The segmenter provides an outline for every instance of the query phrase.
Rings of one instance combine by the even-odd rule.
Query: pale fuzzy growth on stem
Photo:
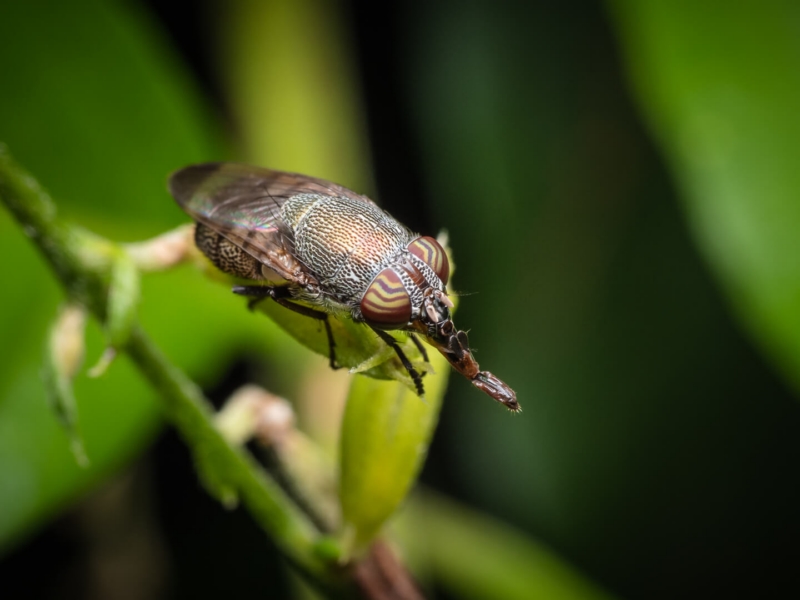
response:
[[[50,343],[50,349],[57,372],[62,375],[71,379],[76,375],[84,359],[85,346],[84,335],[87,316],[85,308],[75,304],[68,304],[63,306],[51,332]]]
[[[161,271],[171,268],[188,260],[192,260],[198,254],[194,244],[194,224],[187,224],[148,240],[125,245],[127,251],[140,271],[147,272]]]
[[[86,310],[78,304],[65,304],[61,308],[58,316],[51,329],[42,374],[50,404],[57,418],[64,428],[69,439],[70,448],[79,466],[88,468],[89,462],[78,425],[78,413],[71,382],[83,363],[85,344],[84,338],[87,315]]]
[[[280,444],[294,428],[295,418],[290,404],[284,399],[274,395],[255,385],[247,385],[238,389],[226,402],[214,419],[216,427],[231,444],[243,445],[254,437],[258,437],[259,441],[265,445]]]
[[[321,448],[295,427],[295,414],[289,402],[255,385],[247,385],[238,389],[226,402],[214,419],[216,427],[230,443],[241,447],[253,438],[264,448],[271,450],[277,462],[276,468],[292,482],[292,492],[301,503],[305,504],[322,528],[333,532],[341,522],[340,511],[336,497],[337,490],[332,464]]]

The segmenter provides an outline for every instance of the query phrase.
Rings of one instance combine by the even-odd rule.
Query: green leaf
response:
[[[347,541],[354,550],[362,548],[376,535],[383,524],[394,512],[403,500],[414,482],[426,455],[429,443],[436,425],[450,370],[449,363],[437,352],[431,352],[430,357],[434,373],[423,378],[426,392],[424,399],[401,383],[358,376],[354,380],[346,407],[341,431],[340,494]]]
[[[461,598],[495,598],[527,600],[533,598],[568,600],[608,600],[613,597],[588,579],[549,548],[506,524],[432,492],[426,491],[414,495],[397,523],[401,538],[407,542],[412,561],[421,563],[420,567],[425,573]]]
[[[337,364],[358,373],[381,379],[391,379],[404,382],[410,389],[414,389],[414,384],[395,352],[368,327],[362,323],[357,323],[346,317],[342,318],[330,316],[329,321],[334,340]],[[258,309],[266,314],[291,336],[313,351],[325,357],[329,357],[329,345],[324,325],[320,322],[285,308],[272,301],[264,301],[258,304]],[[404,333],[396,333],[396,338],[401,348],[418,371],[425,372],[427,367],[414,343]],[[431,348],[432,353],[437,352]]]
[[[720,11],[690,0],[642,2],[619,0],[611,3],[621,37],[629,71],[643,110],[682,190],[685,207],[698,243],[716,273],[742,323],[789,380],[800,389],[800,203],[798,199],[800,148],[800,79],[797,25],[800,7],[793,2],[729,3]]]
[[[264,2],[260,0],[245,0],[230,4],[222,25],[222,43],[220,49],[226,67],[220,70],[230,105],[239,126],[246,160],[266,167],[304,173],[332,180],[363,193],[370,182],[368,142],[354,64],[348,43],[349,34],[336,3],[299,0],[288,2]]]

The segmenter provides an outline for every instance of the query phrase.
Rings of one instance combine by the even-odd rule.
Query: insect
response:
[[[424,392],[422,378],[389,331],[406,331],[426,361],[427,355],[418,335],[444,355],[451,365],[477,387],[512,411],[520,411],[514,390],[492,374],[480,369],[470,350],[467,334],[455,328],[449,310],[454,306],[447,293],[449,263],[445,251],[433,237],[415,235],[366,197],[331,182],[308,176],[233,163],[206,163],[186,167],[171,175],[168,188],[180,207],[196,221],[195,244],[221,270],[236,277],[254,281],[254,285],[236,286],[232,291],[256,301],[269,297],[284,307],[324,323],[328,342],[330,366],[336,368],[335,342],[329,320],[333,316],[365,324],[395,351],[421,396]]]

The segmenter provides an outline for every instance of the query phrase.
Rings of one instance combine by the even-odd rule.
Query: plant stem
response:
[[[174,425],[193,452],[202,473],[215,479],[218,484],[228,487],[239,497],[262,528],[267,531],[293,560],[303,569],[317,576],[324,575],[326,568],[315,554],[317,532],[311,523],[282,490],[260,467],[250,455],[228,443],[213,425],[211,408],[199,389],[184,373],[172,365],[142,330],[137,328],[133,333],[125,349],[135,364],[162,397],[167,418]]]

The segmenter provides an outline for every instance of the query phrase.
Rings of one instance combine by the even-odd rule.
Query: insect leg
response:
[[[252,311],[258,304],[266,298],[274,298],[277,289],[266,286],[236,286],[231,290],[235,293],[250,298],[248,305],[248,309]]]
[[[282,306],[297,313],[323,322],[325,329],[329,346],[329,361],[330,367],[335,370],[341,367],[336,364],[335,344],[328,313],[294,303],[289,300],[290,292],[288,286],[236,286],[231,290],[236,294],[252,298],[247,306],[251,309],[259,302],[265,298],[269,297]]]
[[[395,350],[401,362],[408,372],[411,377],[420,396],[424,396],[424,389],[421,376],[414,368],[411,363],[393,337],[385,331],[371,327],[376,334],[391,347]]]
[[[423,358],[425,362],[430,362],[428,356],[426,349],[417,336],[413,333],[409,332],[409,336],[419,351]]]

